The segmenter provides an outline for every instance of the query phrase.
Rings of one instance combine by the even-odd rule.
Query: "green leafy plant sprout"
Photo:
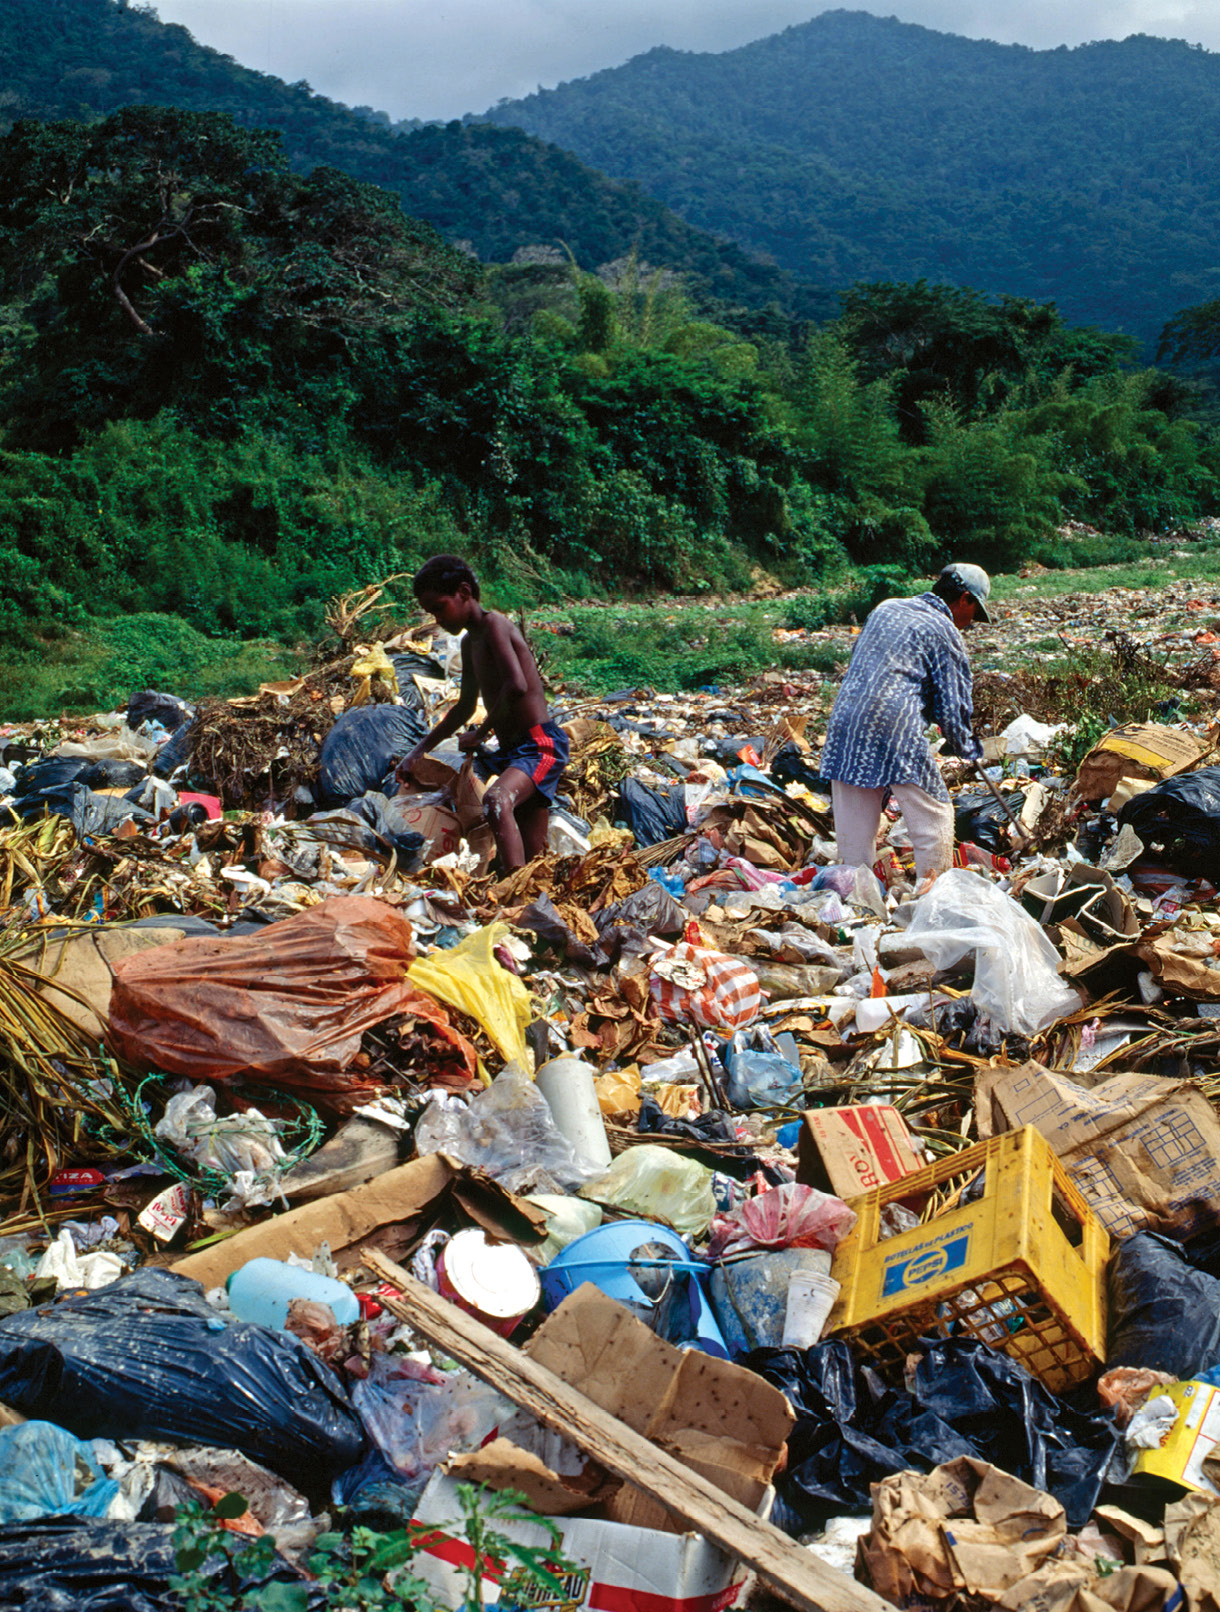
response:
[[[468,1590],[466,1606],[473,1612],[483,1612],[484,1563],[491,1560],[502,1572],[509,1562],[515,1564],[510,1593],[501,1595],[501,1604],[509,1600],[516,1606],[526,1607],[566,1597],[564,1580],[560,1575],[579,1573],[579,1566],[560,1554],[561,1528],[551,1519],[535,1515],[528,1507],[524,1495],[514,1490],[495,1491],[481,1486],[458,1484],[457,1499],[462,1516],[461,1529],[474,1554],[470,1565],[462,1569]],[[500,1531],[496,1523],[537,1525],[549,1535],[549,1545],[527,1545]]]
[[[195,1504],[179,1509],[173,1540],[178,1570],[169,1583],[184,1612],[308,1612],[312,1587],[314,1604],[344,1612],[379,1612],[407,1605],[419,1612],[441,1612],[432,1585],[409,1569],[416,1556],[437,1534],[459,1533],[471,1548],[470,1564],[460,1569],[467,1585],[467,1607],[482,1612],[484,1576],[511,1574],[513,1604],[527,1607],[552,1602],[566,1593],[564,1576],[582,1572],[559,1552],[560,1529],[554,1522],[529,1512],[523,1494],[462,1484],[456,1488],[461,1519],[437,1525],[412,1524],[387,1534],[362,1526],[319,1534],[308,1558],[309,1575],[295,1582],[269,1577],[276,1566],[283,1566],[271,1533],[252,1538],[226,1530],[223,1524],[246,1515],[249,1505],[241,1494],[227,1494],[209,1511]],[[548,1534],[548,1544],[530,1545],[513,1539],[497,1523],[539,1526]]]

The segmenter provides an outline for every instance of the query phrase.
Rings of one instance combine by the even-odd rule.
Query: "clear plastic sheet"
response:
[[[491,1084],[465,1105],[459,1100],[433,1101],[420,1117],[415,1132],[416,1151],[421,1155],[441,1152],[463,1164],[476,1167],[514,1191],[524,1186],[523,1176],[544,1172],[561,1185],[576,1185],[589,1179],[591,1172],[556,1125],[550,1107],[532,1080],[516,1064],[509,1064]]]
[[[973,955],[976,969],[970,998],[999,1031],[1029,1035],[1080,1009],[1082,998],[1057,975],[1059,956],[1048,937],[1014,899],[971,870],[954,868],[943,873],[915,906],[904,940],[913,948],[918,948],[937,969],[947,969]]]

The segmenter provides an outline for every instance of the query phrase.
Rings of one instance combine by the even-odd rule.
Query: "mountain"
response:
[[[507,261],[518,249],[539,244],[568,249],[582,267],[592,268],[635,252],[648,264],[686,272],[695,294],[758,310],[773,302],[800,318],[833,314],[833,297],[675,215],[629,180],[610,180],[568,153],[513,129],[459,124],[391,127],[366,109],[355,112],[310,90],[240,66],[231,58],[196,43],[187,30],[119,0],[5,0],[0,19],[0,133],[20,118],[93,121],[127,105],[153,105],[229,113],[242,127],[279,129],[291,164],[303,172],[325,164],[395,192],[407,213],[433,224],[448,240],[464,242],[484,260]]]
[[[822,284],[921,279],[1055,302],[1066,319],[1126,332],[1151,343],[1174,312],[1220,294],[1216,245],[1220,214],[1220,55],[1150,36],[1044,51],[960,38],[861,13],[835,11],[745,47],[713,56],[658,48],[623,65],[495,108],[485,118],[553,142],[609,174],[634,180],[693,224],[768,255],[794,275]]]

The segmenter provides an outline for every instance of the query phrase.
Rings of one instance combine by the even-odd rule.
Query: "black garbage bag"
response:
[[[1107,1272],[1109,1318],[1107,1367],[1129,1366],[1163,1370],[1184,1381],[1220,1362],[1220,1280],[1191,1265],[1180,1244],[1154,1233],[1141,1231],[1119,1244]]]
[[[130,790],[144,783],[148,776],[148,769],[145,764],[114,758],[102,758],[89,763],[85,770],[75,780],[93,790],[106,790],[115,789]]]
[[[1201,877],[1220,884],[1220,766],[1212,766],[1170,778],[1126,802],[1118,813],[1118,826],[1129,825],[1147,848],[1159,847],[1159,858],[1167,867],[1189,879]]]
[[[49,796],[59,797],[94,764],[87,758],[51,756],[19,767],[15,770],[14,799],[20,803],[40,803]],[[20,809],[25,816],[35,815],[39,805],[33,804],[28,812],[23,804]]]
[[[1019,1363],[973,1339],[924,1338],[916,1346],[923,1356],[916,1370],[912,1393],[885,1385],[871,1368],[856,1366],[848,1343],[835,1338],[805,1351],[760,1349],[741,1357],[743,1363],[786,1393],[798,1418],[788,1441],[788,1465],[777,1483],[785,1505],[803,1529],[815,1527],[836,1511],[866,1514],[871,1510],[870,1484],[901,1470],[925,1471],[964,1454],[985,1460],[1054,1495],[1064,1505],[1071,1527],[1083,1526],[1092,1511],[1120,1436],[1110,1413],[1088,1414],[1049,1394]]]
[[[364,705],[341,713],[324,741],[321,753],[319,784],[323,805],[340,806],[370,791],[378,791],[399,762],[427,732],[427,723],[420,712],[401,705]]]
[[[686,831],[685,785],[679,784],[663,790],[653,788],[629,777],[621,782],[615,816],[629,828],[641,846],[652,846]]]
[[[194,722],[181,725],[158,750],[153,760],[152,773],[158,778],[169,779],[182,767],[189,767],[193,757],[195,727]],[[209,792],[213,792],[213,781],[194,776],[190,781]]]
[[[736,1134],[728,1118],[718,1110],[711,1110],[692,1119],[683,1119],[667,1114],[654,1099],[645,1096],[641,1103],[636,1129],[642,1134],[661,1135],[683,1138],[694,1143],[731,1143],[736,1141]]]
[[[147,1267],[100,1290],[0,1320],[0,1400],[29,1417],[49,1420],[82,1438],[162,1439],[235,1448],[313,1495],[363,1454],[363,1428],[338,1378],[312,1351],[290,1334],[246,1324],[221,1325],[197,1282],[165,1269]]]
[[[424,699],[413,678],[417,675],[430,680],[443,680],[447,677],[444,667],[435,657],[407,652],[403,652],[390,657],[397,681],[399,692],[407,707],[423,711]]]
[[[143,827],[154,827],[157,821],[155,815],[145,810],[126,798],[96,793],[81,783],[72,785],[64,814],[71,819],[78,838],[112,834],[119,825],[130,820]],[[62,808],[47,806],[53,810]]]
[[[788,741],[774,757],[770,765],[769,774],[772,780],[782,787],[793,782],[800,784],[825,798],[825,803],[829,805],[830,781],[822,778],[816,763],[801,752],[795,744]]]
[[[14,808],[23,820],[30,820],[51,812],[70,819],[79,838],[113,833],[120,824],[130,819],[142,825],[155,825],[156,817],[124,797],[99,794],[78,780],[59,784],[48,782],[14,799]],[[86,769],[96,764],[85,762]]]
[[[959,793],[954,799],[954,823],[955,841],[959,844],[972,843],[994,853],[1004,853],[1012,847],[1008,833],[1009,819],[999,803],[989,791]],[[1004,798],[1014,818],[1018,817],[1024,804],[1024,796],[1019,792],[1013,792]]]
[[[650,936],[679,936],[691,915],[657,880],[650,879],[643,887],[594,915],[593,920],[599,934],[604,966],[610,966],[622,959],[640,956],[650,949]]]
[[[183,1601],[170,1589],[170,1580],[178,1571],[173,1536],[176,1527],[170,1523],[87,1521],[73,1517],[44,1519],[0,1525],[0,1612],[181,1612]],[[256,1604],[260,1588],[275,1583],[300,1585],[304,1582],[288,1563],[279,1558],[256,1580],[244,1578],[235,1564],[217,1555],[203,1569],[217,1593],[228,1604]],[[308,1586],[308,1607],[315,1610],[328,1604],[322,1585]],[[250,1594],[249,1603],[238,1598]]]
[[[192,721],[195,715],[195,708],[186,701],[170,694],[153,690],[143,690],[130,694],[128,702],[126,716],[127,726],[136,731],[146,720],[156,722],[171,734]]]
[[[542,893],[537,899],[525,907],[515,922],[515,927],[532,932],[543,945],[554,949],[567,961],[581,967],[607,967],[610,961],[600,944],[591,945],[567,923],[548,894]]]
[[[741,750],[746,749],[753,749],[756,754],[761,756],[765,748],[767,740],[765,735],[736,734],[714,741],[711,753],[713,759],[727,770],[742,764]]]

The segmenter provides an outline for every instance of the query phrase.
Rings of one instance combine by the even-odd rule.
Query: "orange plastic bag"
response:
[[[115,1052],[139,1067],[221,1084],[238,1076],[253,1084],[299,1093],[335,1109],[349,1109],[385,1085],[352,1068],[365,1031],[395,1015],[409,1015],[432,1030],[437,1041],[433,1070],[474,1077],[477,1059],[472,1045],[451,1025],[444,1008],[406,978],[414,953],[411,927],[396,909],[369,897],[335,897],[247,938],[191,938],[136,954],[116,965],[110,1009],[110,1040]]]
[[[683,941],[654,957],[649,987],[662,1018],[674,1023],[690,1020],[706,1028],[738,1029],[752,1022],[761,1007],[761,991],[757,975],[739,959],[708,948],[695,946]]]

